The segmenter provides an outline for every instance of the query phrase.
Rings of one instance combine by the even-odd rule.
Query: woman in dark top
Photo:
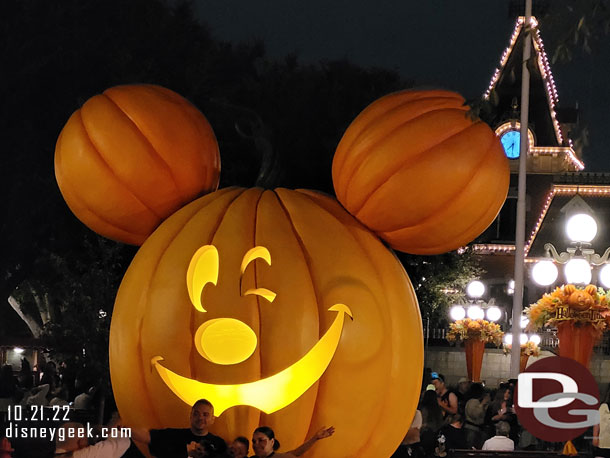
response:
[[[274,431],[270,428],[266,426],[262,426],[254,430],[252,441],[252,447],[255,454],[250,458],[267,458],[271,457],[278,458],[296,458],[296,455],[289,453],[276,453],[280,446],[279,442],[275,437]]]
[[[426,457],[434,453],[434,449],[436,446],[436,441],[438,432],[444,423],[443,414],[441,407],[438,404],[436,393],[434,390],[427,390],[424,394],[419,409],[422,415],[422,425],[420,431],[420,443],[424,450]]]
[[[510,426],[510,431],[509,438],[513,440],[516,444],[518,441],[518,435],[519,427],[514,409],[513,408],[513,398],[512,391],[508,388],[499,388],[488,411],[488,415],[494,429],[496,424],[501,421],[507,422]]]

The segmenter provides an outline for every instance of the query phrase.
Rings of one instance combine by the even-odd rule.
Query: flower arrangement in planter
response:
[[[591,284],[581,288],[571,284],[567,284],[556,288],[553,292],[545,294],[535,303],[524,310],[529,320],[528,330],[535,330],[545,327],[556,327],[559,340],[559,355],[573,359],[588,367],[590,358],[595,344],[610,325],[610,308],[607,294],[603,289]]]
[[[492,343],[498,346],[501,344],[504,333],[501,329],[500,325],[486,320],[465,318],[451,323],[449,331],[446,337],[448,341],[466,341],[470,339],[479,340],[485,343]]]
[[[520,372],[523,372],[525,369],[530,356],[536,357],[540,355],[540,348],[535,342],[529,341],[524,344],[520,344]],[[511,344],[504,343],[503,349],[504,355],[510,355],[512,348]]]
[[[535,342],[529,341],[524,344],[519,345],[521,349],[521,354],[529,357],[532,356],[536,357],[540,355],[540,348]],[[503,351],[505,355],[509,355],[512,349],[512,345],[505,343],[503,347]]]
[[[492,343],[498,346],[500,345],[504,334],[498,324],[486,320],[465,318],[451,323],[449,331],[446,337],[448,341],[464,341],[465,347],[468,377],[475,382],[479,382],[484,352],[485,343]]]

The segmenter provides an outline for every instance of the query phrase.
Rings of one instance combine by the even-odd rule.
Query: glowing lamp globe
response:
[[[479,298],[482,297],[485,292],[485,287],[483,283],[477,280],[470,282],[467,286],[466,291],[469,297],[475,298]]]
[[[479,319],[483,319],[484,317],[484,312],[482,308],[478,306],[474,305],[475,306],[470,306],[467,311],[467,317],[474,320]]]
[[[451,319],[455,321],[464,319],[466,315],[466,312],[463,306],[455,305],[450,310],[450,315]]]
[[[488,308],[486,312],[487,318],[490,321],[494,322],[498,321],[501,317],[502,315],[502,311],[497,307],[493,306],[493,307]]]
[[[591,242],[597,233],[597,224],[594,218],[587,214],[576,214],[569,218],[566,224],[566,233],[570,239],[575,242]]]
[[[513,335],[510,333],[506,333],[504,337],[504,341],[505,345],[510,346],[512,345]]]
[[[544,260],[536,263],[532,269],[531,274],[535,282],[539,285],[543,286],[547,286],[553,284],[556,280],[558,276],[558,269],[552,261],[548,260]]]
[[[521,333],[520,338],[520,343],[521,345],[525,345],[527,343],[528,339],[528,338],[527,334],[523,333]]]
[[[603,266],[599,272],[599,279],[602,284],[607,288],[610,288],[610,264],[607,264]]]
[[[525,316],[521,316],[520,323],[520,328],[523,329],[529,324],[529,319]]]
[[[536,334],[532,334],[529,339],[529,341],[535,344],[535,345],[539,345],[541,341],[541,340],[540,336]]]
[[[590,264],[586,260],[582,258],[574,258],[567,262],[564,268],[564,272],[566,279],[569,283],[578,284],[586,284],[590,283],[592,277]]]

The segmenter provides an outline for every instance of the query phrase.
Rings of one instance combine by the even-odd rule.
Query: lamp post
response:
[[[473,300],[464,304],[456,304],[451,307],[450,312],[450,316],[453,321],[461,320],[467,317],[471,319],[481,319],[485,318],[489,321],[496,322],[500,320],[504,313],[500,308],[496,306],[493,298],[486,302],[481,299],[485,292],[485,285],[481,282],[476,280],[469,283],[466,288],[466,294]]]
[[[584,213],[579,213],[572,216],[567,220],[565,229],[570,242],[565,252],[560,253],[552,243],[545,243],[544,248],[548,259],[537,262],[531,270],[532,279],[540,286],[549,286],[556,282],[559,272],[556,264],[563,265],[565,278],[568,283],[579,284],[587,284],[591,282],[593,268],[603,266],[598,272],[598,279],[606,288],[610,288],[610,265],[608,261],[610,254],[610,247],[600,256],[591,247],[591,242],[597,234],[597,223],[591,215]]]

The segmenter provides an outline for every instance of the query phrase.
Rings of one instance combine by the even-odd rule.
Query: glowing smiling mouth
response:
[[[246,405],[254,407],[269,414],[281,409],[292,403],[310,388],[323,374],[332,360],[338,346],[341,335],[346,314],[353,318],[350,308],[343,304],[335,304],[327,310],[339,312],[337,316],[324,336],[313,346],[311,350],[295,363],[275,375],[253,382],[240,384],[222,385],[204,383],[181,376],[164,367],[159,363],[164,359],[160,356],[156,356],[151,359],[151,363],[157,370],[162,379],[171,391],[183,401],[192,406],[197,400],[204,398],[210,401],[214,407],[215,414],[219,416],[228,408],[239,405]]]

